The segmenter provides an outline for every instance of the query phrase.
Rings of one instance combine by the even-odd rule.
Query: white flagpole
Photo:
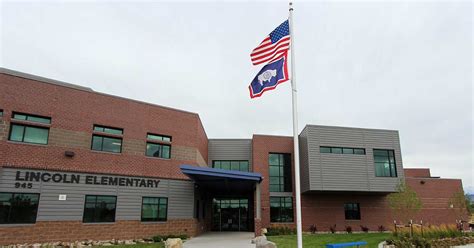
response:
[[[292,1],[289,4],[289,24],[291,39],[290,45],[291,61],[291,74],[292,98],[293,125],[294,154],[295,172],[295,184],[296,206],[296,218],[297,240],[297,248],[303,248],[302,233],[302,226],[301,207],[300,172],[299,150],[298,127],[297,104],[297,93],[296,82],[295,65],[294,44],[295,40],[292,15],[293,15],[293,10]]]

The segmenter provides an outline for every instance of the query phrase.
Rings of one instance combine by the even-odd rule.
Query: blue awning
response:
[[[262,175],[259,173],[220,169],[214,168],[194,166],[188,165],[181,165],[180,168],[182,172],[194,181],[200,187],[207,190],[214,192],[231,192],[236,193],[248,191],[254,189],[256,183],[262,182]]]

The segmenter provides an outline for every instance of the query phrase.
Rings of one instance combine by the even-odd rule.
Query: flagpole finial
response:
[[[291,2],[289,2],[289,11],[293,11],[293,3]]]

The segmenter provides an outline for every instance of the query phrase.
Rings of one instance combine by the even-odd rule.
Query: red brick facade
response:
[[[202,232],[196,220],[189,219],[172,220],[162,223],[148,223],[144,224],[139,221],[117,221],[112,224],[101,224],[97,223],[89,224],[85,224],[80,221],[41,221],[33,225],[4,227],[0,226],[0,244],[25,243],[32,243],[58,241],[96,240],[123,239],[130,239],[149,238],[158,234],[162,235],[171,234],[186,234],[190,236],[195,236]]]

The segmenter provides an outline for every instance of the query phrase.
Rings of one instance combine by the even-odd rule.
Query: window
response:
[[[365,149],[363,148],[355,148],[337,147],[331,147],[321,146],[320,149],[320,153],[325,153],[344,154],[348,154],[365,155]]]
[[[156,157],[169,159],[170,157],[170,153],[171,147],[170,145],[158,144],[147,142],[146,147],[146,156],[152,157]]]
[[[48,144],[49,128],[32,126],[20,124],[15,124],[11,124],[9,140],[11,141],[15,141],[19,142],[37,144]]]
[[[375,172],[375,173],[377,177],[397,177],[396,165],[395,161],[394,150],[387,150],[375,149],[373,150],[374,154]]]
[[[248,172],[249,170],[249,161],[239,161],[217,160],[213,160],[213,165],[212,163],[213,168],[215,168],[229,170],[243,171]]]
[[[154,134],[148,133],[147,136],[146,150],[145,155],[151,157],[155,157],[169,159],[171,158],[171,145],[170,143],[172,139],[171,136],[169,136]]]
[[[359,220],[361,219],[359,203],[348,203],[344,204],[345,215],[345,219],[348,220]]]
[[[39,199],[39,194],[23,193],[0,193],[0,224],[20,224],[35,223],[36,221],[37,212]]]
[[[15,113],[14,111],[12,118],[12,119],[19,120],[34,122],[45,124],[51,124],[51,118],[34,115],[19,113]]]
[[[270,212],[271,222],[293,222],[293,210],[292,197],[270,197]]]
[[[160,141],[171,142],[171,136],[160,135],[148,133],[147,135],[147,139],[150,140]]]
[[[159,197],[143,197],[142,202],[142,208],[141,221],[166,221],[167,219],[167,206],[168,200],[167,198]]]
[[[95,132],[92,137],[91,149],[96,151],[100,151],[116,153],[121,153],[122,145],[122,137],[120,137],[123,133],[123,129],[107,127],[104,126],[94,125],[93,130]],[[106,136],[110,134],[111,136]]]
[[[105,222],[115,222],[116,204],[117,196],[108,196],[90,195],[86,195],[85,199],[85,203],[83,221],[84,223]]]
[[[122,135],[123,133],[123,129],[117,128],[106,127],[104,126],[94,125],[94,131],[106,133],[111,134],[118,135]]]
[[[270,188],[270,192],[292,192],[291,169],[291,165],[290,154],[285,154],[269,153],[269,172]]]

